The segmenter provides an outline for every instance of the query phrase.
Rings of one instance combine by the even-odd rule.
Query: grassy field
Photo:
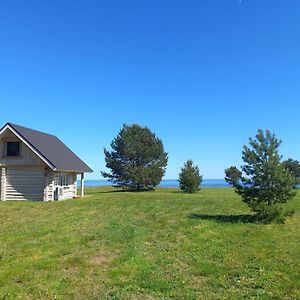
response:
[[[108,188],[89,188],[86,198],[52,203],[22,202],[0,202],[0,299],[202,299],[300,299],[300,193],[288,206],[296,209],[295,215],[287,220],[287,224],[258,225],[251,222],[248,209],[231,189],[205,189],[194,195],[185,195],[173,189],[160,189],[154,192],[129,193],[115,192]]]

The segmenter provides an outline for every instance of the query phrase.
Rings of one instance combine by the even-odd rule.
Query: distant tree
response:
[[[181,169],[181,171],[179,175],[179,179],[180,189],[185,192],[188,193],[193,193],[199,190],[202,180],[202,175],[200,175],[200,171],[198,166],[194,165],[192,159],[188,160],[187,161]]]
[[[236,167],[234,166],[228,167],[230,168],[225,169],[225,181],[234,186],[236,186],[240,181],[242,176],[242,172]]]
[[[165,172],[168,160],[168,155],[164,151],[163,143],[149,128],[134,124],[132,125],[123,125],[123,127],[111,143],[111,151],[104,149],[106,167],[110,169],[110,172],[101,172],[103,177],[107,178],[112,182],[114,186],[133,191],[148,190],[154,189],[160,182]]]
[[[298,160],[289,159],[284,161],[283,161],[282,165],[289,171],[292,176],[294,180],[294,187],[296,187],[299,183],[300,185],[300,164]]]
[[[249,146],[244,146],[242,156],[245,164],[242,168],[242,173],[241,180],[237,182],[236,178],[232,178],[228,177],[228,181],[236,188],[236,192],[242,196],[243,200],[256,214],[257,220],[264,223],[275,221],[283,222],[288,213],[283,211],[282,204],[286,202],[294,196],[293,185],[294,181],[289,171],[285,168],[281,162],[281,157],[278,152],[281,141],[277,139],[275,135],[268,130],[265,132],[259,129],[256,138],[249,138]]]

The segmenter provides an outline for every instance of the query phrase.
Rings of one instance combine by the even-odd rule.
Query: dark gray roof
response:
[[[11,127],[21,136],[45,159],[53,166],[53,169],[61,171],[71,171],[80,173],[85,172],[93,172],[93,170],[88,166],[73,152],[60,140],[56,136],[38,131],[10,123],[7,123],[4,127],[8,125]]]

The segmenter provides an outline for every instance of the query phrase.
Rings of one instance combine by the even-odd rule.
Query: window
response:
[[[68,186],[69,184],[69,175],[67,174],[61,173],[63,174],[59,174],[58,181],[58,185],[63,186]]]
[[[19,156],[20,154],[20,143],[18,142],[7,142],[6,145],[6,156]]]

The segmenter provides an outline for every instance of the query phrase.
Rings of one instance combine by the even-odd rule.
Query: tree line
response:
[[[299,161],[291,159],[282,162],[282,158],[278,150],[281,143],[274,134],[269,131],[259,130],[255,138],[249,138],[249,145],[243,146],[242,157],[244,165],[239,169],[233,165],[225,170],[225,180],[234,187],[235,191],[257,216],[257,220],[266,223],[276,220],[282,222],[291,212],[284,210],[283,204],[295,196],[295,188],[300,182],[300,165]],[[111,170],[101,172],[103,177],[111,181],[113,186],[124,190],[135,191],[153,190],[161,181],[165,173],[168,161],[168,153],[164,151],[163,141],[147,127],[143,127],[137,124],[128,125],[124,124],[118,134],[110,144],[111,150],[104,149],[106,167]],[[198,166],[190,159],[183,164],[179,174],[179,188],[186,193],[193,193],[200,190],[203,177]]]

